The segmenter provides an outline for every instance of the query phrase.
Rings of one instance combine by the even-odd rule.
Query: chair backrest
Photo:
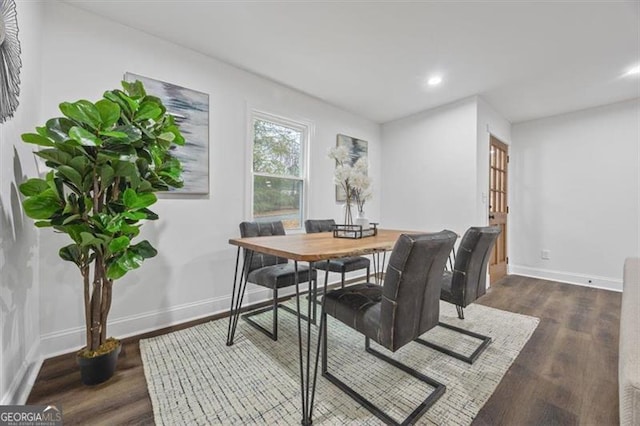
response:
[[[276,221],[272,222],[243,222],[239,224],[241,237],[257,237],[277,235],[286,235],[282,221]],[[253,256],[251,256],[251,250],[244,249],[245,274],[260,268],[285,263],[289,263],[287,259],[268,254],[264,254],[253,251]],[[251,264],[248,263],[251,258]]]
[[[397,241],[390,256],[384,279],[380,318],[380,338],[379,343],[393,351],[408,343],[439,323],[439,304],[441,285],[441,279],[448,256],[457,238],[457,234],[451,231],[445,230],[438,233],[412,235],[402,234]]]
[[[307,233],[332,232],[335,224],[336,224],[335,220],[331,219],[318,219],[314,220],[310,219],[305,221],[305,228]]]
[[[472,227],[467,230],[462,239],[458,248],[452,276],[451,290],[452,296],[456,303],[464,307],[473,302],[486,293],[486,281],[487,267],[494,245],[501,230],[497,225],[492,227]]]

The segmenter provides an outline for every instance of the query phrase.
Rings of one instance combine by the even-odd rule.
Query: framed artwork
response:
[[[20,81],[20,71],[22,64],[20,57],[21,50],[20,43],[18,39],[18,26],[16,14],[16,5],[14,0],[0,0],[0,123],[5,122],[8,118],[12,117],[19,105]]]
[[[357,160],[368,155],[368,142],[363,140],[341,134],[337,134],[337,146],[345,146],[349,149],[350,157],[350,165],[353,166]],[[340,186],[336,185],[336,202],[346,202],[346,195],[343,188]]]
[[[142,82],[148,94],[156,96],[161,99],[170,114],[174,117],[185,140],[185,146],[177,146],[172,154],[181,161],[183,168],[182,176],[184,183],[183,188],[172,188],[168,193],[193,194],[209,194],[209,95],[204,93],[165,82],[127,72],[124,77],[125,81],[132,82],[138,80]]]

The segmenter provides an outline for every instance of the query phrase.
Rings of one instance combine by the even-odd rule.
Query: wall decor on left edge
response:
[[[21,50],[18,38],[18,28],[16,12],[16,3],[12,0],[0,0],[0,68],[3,72],[0,72],[0,123],[3,123],[7,118],[12,117],[19,104],[20,83],[20,79],[19,75],[22,64],[20,57]]]
[[[209,194],[209,95],[201,92],[128,72],[126,72],[124,78],[128,82],[139,80],[144,84],[147,94],[157,96],[167,108],[167,112],[173,116],[185,140],[185,146],[177,147],[173,155],[179,159],[183,166],[182,177],[184,181],[184,187],[177,189],[171,188],[169,194]]]

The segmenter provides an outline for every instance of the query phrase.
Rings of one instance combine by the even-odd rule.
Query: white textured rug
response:
[[[297,328],[296,317],[282,310],[279,314],[279,340],[274,342],[241,319],[238,324],[234,346],[225,346],[228,318],[139,342],[156,425],[255,424],[300,424],[301,416]],[[539,319],[474,304],[465,309],[465,320],[458,320],[453,305],[441,302],[441,321],[493,337],[493,341],[472,366],[416,343],[410,343],[393,354],[377,345],[372,346],[446,385],[446,393],[435,403],[417,424],[468,425],[491,395],[514,360],[537,326]],[[329,370],[397,420],[403,420],[432,390],[429,386],[364,351],[364,337],[329,316]],[[379,420],[319,374],[313,419],[314,424],[382,424]],[[437,326],[422,337],[470,354],[479,341]],[[253,318],[271,327],[271,316],[269,312]],[[315,344],[317,327],[311,326]],[[295,306],[293,299],[288,304]]]

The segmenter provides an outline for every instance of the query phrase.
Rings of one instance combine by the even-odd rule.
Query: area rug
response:
[[[139,342],[156,425],[257,424],[300,424],[301,416],[297,325],[295,316],[281,310],[279,314],[279,338],[276,343],[240,319],[233,347],[225,346],[228,319],[214,321]],[[538,325],[539,319],[474,304],[465,309],[465,320],[458,319],[453,305],[441,302],[441,322],[491,336],[493,341],[472,366],[414,342],[392,353],[372,343],[374,348],[445,384],[446,392],[417,423],[428,425],[469,425],[491,395]],[[429,386],[364,351],[364,337],[336,320],[329,318],[329,370],[397,420],[403,420],[432,390]],[[377,425],[383,423],[319,374],[312,422],[319,425]],[[471,353],[479,341],[437,326],[421,337],[467,354]],[[271,328],[271,312],[253,318]],[[314,344],[317,338],[317,327],[311,326]]]

